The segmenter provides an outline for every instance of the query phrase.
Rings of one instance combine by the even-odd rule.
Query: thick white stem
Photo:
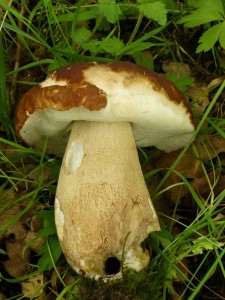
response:
[[[126,267],[139,271],[149,262],[148,254],[141,249],[140,244],[151,232],[160,230],[158,219],[151,201],[143,176],[130,124],[126,122],[116,123],[108,123],[79,121],[74,123],[62,163],[58,184],[55,203],[55,218],[58,235],[65,255],[70,265],[77,271],[81,269],[91,276],[106,276],[112,272],[107,272],[106,267],[107,259],[114,258]]]

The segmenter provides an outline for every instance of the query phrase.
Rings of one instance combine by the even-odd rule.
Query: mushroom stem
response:
[[[141,242],[152,232],[160,230],[158,219],[151,201],[144,179],[140,165],[130,123],[126,122],[111,123],[79,121],[74,122],[61,167],[55,202],[55,218],[58,235],[65,255],[72,268],[76,271],[83,270],[91,277],[121,274],[121,267],[130,268],[139,271],[148,264],[149,254],[140,247]]]

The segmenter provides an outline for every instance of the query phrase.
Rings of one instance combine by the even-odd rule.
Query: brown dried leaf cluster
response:
[[[5,190],[0,193],[0,248],[5,250],[6,255],[0,259],[0,264],[3,268],[5,273],[7,274],[6,277],[10,277],[17,278],[29,273],[29,267],[31,250],[37,252],[43,244],[44,240],[36,237],[37,232],[42,226],[42,221],[36,218],[32,209],[28,210],[23,214],[20,213],[25,209],[28,201],[17,201],[20,196],[11,189],[9,190]],[[29,298],[29,292],[32,296],[34,292],[33,290],[28,292],[29,286],[23,281],[21,284],[25,296]]]
[[[196,139],[193,145],[189,148],[167,180],[164,186],[165,190],[167,188],[166,194],[168,199],[174,204],[179,204],[190,192],[186,184],[181,184],[183,181],[182,176],[186,178],[205,205],[210,201],[210,197],[213,193],[214,198],[220,194],[225,188],[225,175],[221,173],[221,167],[225,165],[225,140],[218,134],[211,135],[208,135],[202,138],[200,137]],[[173,164],[181,152],[176,150],[175,152],[167,153],[159,152],[155,160],[155,167],[164,169],[165,174]]]

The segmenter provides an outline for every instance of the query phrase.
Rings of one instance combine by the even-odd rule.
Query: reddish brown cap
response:
[[[69,130],[72,122],[79,120],[111,122],[131,122],[135,139],[138,146],[155,146],[167,152],[183,147],[189,140],[194,130],[194,122],[188,105],[184,97],[174,84],[149,69],[127,62],[117,62],[106,64],[98,64],[94,62],[84,62],[61,68],[49,75],[46,80],[28,91],[23,97],[17,107],[15,124],[16,130],[27,143],[42,149],[47,142],[47,152],[59,155],[63,154],[69,134]]]

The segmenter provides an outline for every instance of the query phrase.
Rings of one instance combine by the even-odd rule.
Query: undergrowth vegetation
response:
[[[181,1],[165,0],[139,0],[135,1],[95,0],[63,1],[40,0],[18,1],[0,0],[0,187],[0,299],[147,299],[225,299],[225,209],[225,105],[225,7],[223,0],[185,0]],[[185,95],[189,102],[196,122],[196,130],[192,139],[185,149],[166,154],[154,148],[140,149],[139,154],[146,181],[161,222],[161,231],[150,235],[143,246],[151,252],[150,266],[139,273],[125,272],[122,281],[104,282],[100,280],[96,282],[76,274],[67,264],[60,247],[54,223],[54,198],[61,161],[58,157],[49,155],[42,151],[28,146],[15,134],[13,117],[16,104],[24,93],[32,86],[45,79],[46,75],[59,67],[82,61],[95,61],[104,63],[114,61],[130,61],[161,73],[174,82]]]

